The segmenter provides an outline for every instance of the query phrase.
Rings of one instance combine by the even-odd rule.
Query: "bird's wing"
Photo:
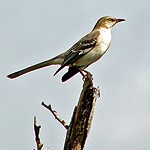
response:
[[[97,44],[98,40],[99,39],[97,39],[100,33],[98,32],[100,31],[95,31],[97,32],[91,33],[87,35],[82,38],[76,43],[68,50],[68,54],[65,57],[63,63],[62,63],[60,68],[56,71],[54,75],[55,75],[62,69],[66,66],[69,66],[67,65],[72,64],[77,60],[83,56],[91,50],[92,50],[95,45]]]

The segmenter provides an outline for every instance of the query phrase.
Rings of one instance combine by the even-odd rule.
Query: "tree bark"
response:
[[[87,137],[90,130],[93,116],[94,111],[94,107],[98,96],[100,96],[100,92],[99,87],[97,88],[93,87],[92,76],[90,73],[88,73],[86,78],[85,79],[83,86],[82,92],[81,92],[79,100],[77,106],[75,106],[75,107],[71,121],[67,131],[66,136],[64,147],[64,150],[83,150],[85,143]]]

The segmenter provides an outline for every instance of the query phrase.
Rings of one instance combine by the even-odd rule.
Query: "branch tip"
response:
[[[63,120],[58,116],[56,111],[52,109],[51,105],[47,105],[43,102],[42,101],[41,105],[48,109],[52,114],[56,120],[60,123],[67,129],[68,129],[68,126],[64,120]]]

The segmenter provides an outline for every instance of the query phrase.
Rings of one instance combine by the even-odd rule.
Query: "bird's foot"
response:
[[[80,70],[81,76],[82,74],[82,79],[84,82],[86,78],[91,78],[92,76],[93,75],[89,72],[85,70],[81,70],[83,71]],[[86,74],[83,73],[84,71],[85,73]]]

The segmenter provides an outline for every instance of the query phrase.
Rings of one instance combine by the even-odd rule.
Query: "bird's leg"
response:
[[[81,69],[79,69],[79,71],[82,76],[82,79],[84,82],[85,76]]]
[[[91,73],[83,69],[79,69],[79,71],[83,77],[83,79],[82,77],[83,82],[88,75],[89,74]],[[87,74],[82,73],[85,72]]]
[[[84,79],[87,78],[92,77],[91,73],[88,71],[83,69],[83,73],[84,71],[86,73],[84,77]]]
[[[90,74],[91,73],[83,69],[82,71],[86,73],[86,74]]]
[[[80,68],[78,68],[79,71],[82,76],[82,77],[83,82],[85,78],[85,74],[84,74],[82,69]]]

